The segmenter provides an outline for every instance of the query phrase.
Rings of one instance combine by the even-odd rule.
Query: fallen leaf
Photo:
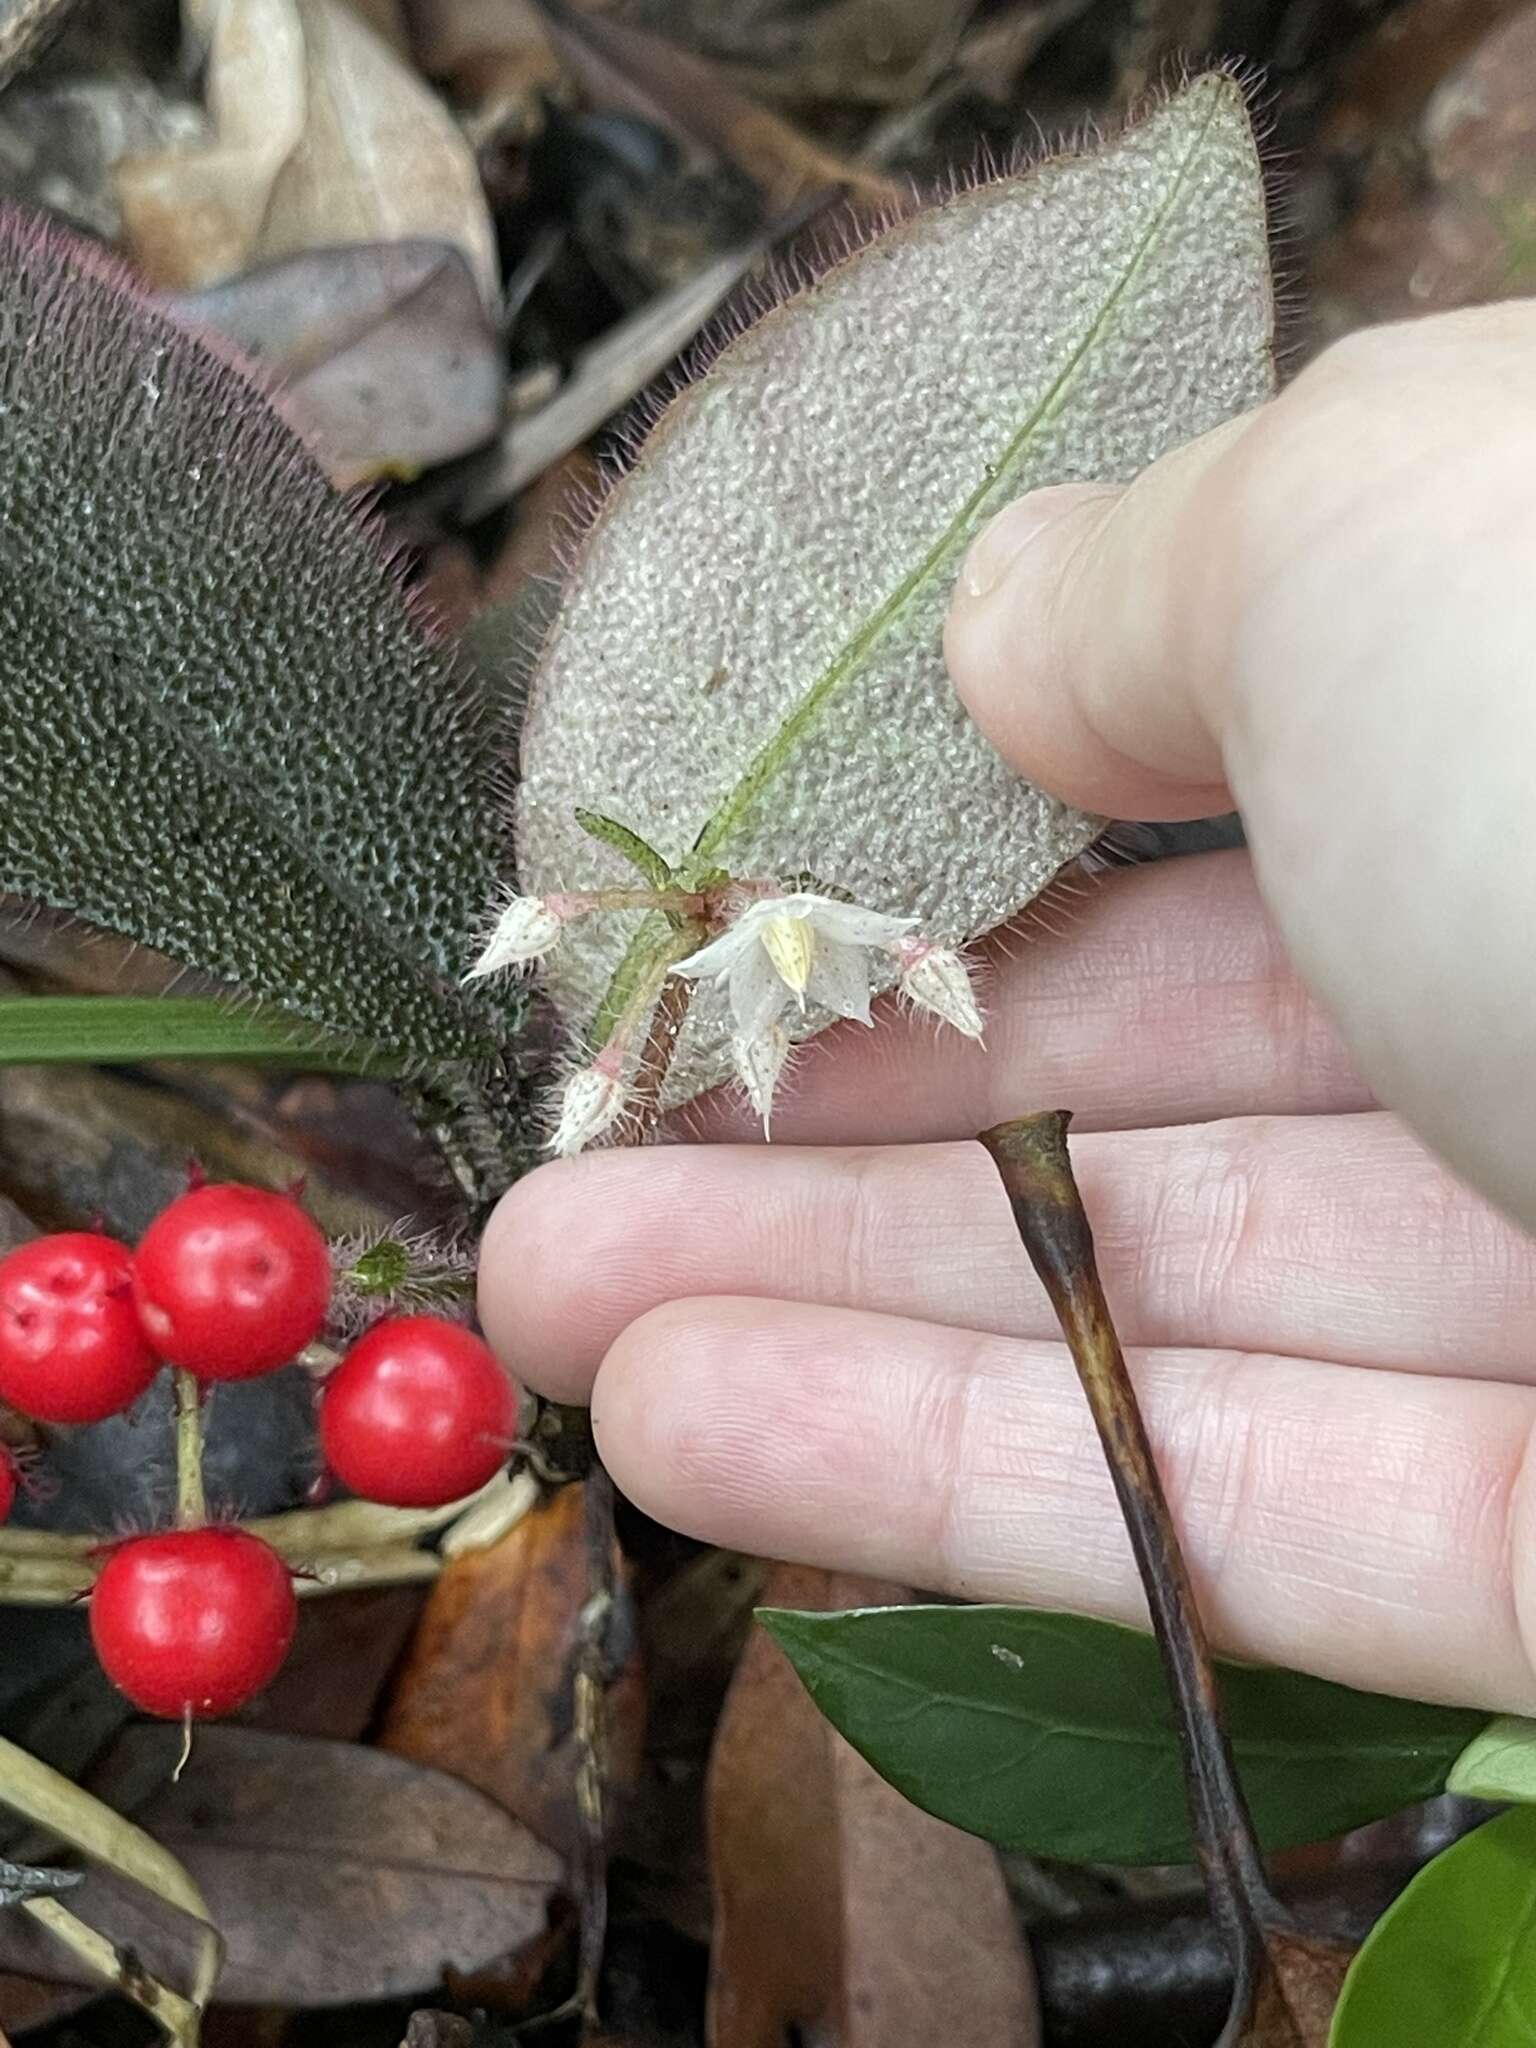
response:
[[[81,1887],[83,1918],[66,1908],[55,1896],[24,1899],[18,1912],[0,1913],[0,1968],[48,1980],[112,1986],[155,2015],[177,2048],[195,2048],[198,2022],[220,1973],[224,1948],[196,1879],[164,1844],[90,1792],[8,1740],[0,1740],[0,1805],[34,1825],[51,1848],[64,1844],[89,1859],[91,1883]],[[154,1922],[170,1914],[180,1934],[174,1968],[168,1970],[102,1929],[95,1916],[103,1909],[111,1916]]]
[[[1354,1947],[1296,1931],[1268,1930],[1265,1939],[1266,1958],[1246,2027],[1237,2048],[1327,2048],[1332,2021],[1346,1974],[1355,1953]]]
[[[533,0],[411,0],[411,33],[418,61],[426,75],[442,82],[456,102],[468,112],[470,131],[480,137],[495,136],[503,142],[531,139],[543,127],[542,97],[562,89],[564,74],[545,22]]]
[[[781,100],[900,104],[914,99],[945,65],[965,24],[978,9],[978,0],[822,0],[815,6],[786,6],[783,0],[627,0],[623,13],[731,66],[753,89]]]
[[[235,272],[250,260],[279,169],[301,140],[305,116],[303,29],[295,0],[209,0],[206,93],[210,138],[200,145],[126,156],[116,167],[116,185],[124,232],[137,265],[151,282],[170,288],[194,287]]]
[[[135,259],[150,281],[168,289],[194,289],[219,281],[264,261],[337,244],[422,238],[453,243],[467,260],[486,303],[493,301],[499,279],[494,235],[473,154],[447,110],[390,44],[340,0],[212,0],[206,88],[211,139],[202,146],[125,159],[116,173],[125,231]]]
[[[96,1988],[53,1984],[28,1977],[0,1972],[0,2026],[16,2035],[65,2017],[78,2010],[98,1995]]]
[[[339,0],[298,0],[304,37],[306,117],[303,133],[276,178],[253,256],[267,258],[340,242],[426,237],[454,242],[465,256],[488,303],[494,300],[499,276],[494,234],[472,150],[437,97]]]
[[[757,187],[770,214],[789,208],[815,193],[842,190],[879,210],[892,211],[904,196],[898,183],[830,152],[782,116],[734,87],[710,61],[658,36],[612,18],[580,13],[559,13],[552,18],[550,32],[574,75],[597,102],[653,119],[738,167]]]
[[[169,1782],[181,1737],[176,1729],[140,1725],[125,1732],[90,1780],[100,1795],[123,1806],[197,1882],[228,1948],[219,1997],[232,2003],[325,2006],[429,1991],[448,1971],[469,1972],[540,1934],[561,1871],[558,1859],[488,1800],[453,1779],[363,1747],[228,1727],[201,1728],[180,1783]],[[183,1927],[93,1871],[81,1908],[173,1982],[182,1978]],[[0,1915],[0,1966],[47,1979],[73,1981],[56,1952],[28,1937],[19,1915]]]
[[[243,1723],[294,1735],[360,1742],[372,1727],[380,1697],[418,1619],[426,1593],[421,1587],[365,1589],[301,1604],[293,1647],[279,1676],[242,1716]]]
[[[268,367],[279,386],[276,402],[293,427],[309,441],[338,489],[380,478],[407,478],[489,442],[502,422],[505,359],[473,274],[459,249],[449,243],[412,238],[307,250],[167,302],[178,316],[222,335]]]
[[[434,1586],[386,1711],[378,1744],[387,1752],[455,1775],[496,1801],[542,1839],[570,1855],[578,1842],[572,1696],[572,1655],[578,1618],[587,1594],[582,1488],[568,1485],[495,1544],[452,1558]],[[643,1731],[643,1692],[638,1664],[632,1663],[609,1692],[609,1785],[620,1788],[635,1777]]]
[[[832,2048],[925,2048],[945,2040],[1035,2048],[1040,2039],[1032,1973],[994,1851],[910,1806],[879,1779],[811,1707],[789,1665],[765,1634],[752,1637],[728,1696],[709,1777],[709,1815],[716,1916],[708,2021],[709,2048],[780,2048],[793,2029]],[[770,1576],[767,1598],[826,1607],[887,1603],[898,1596],[890,1587],[782,1566]]]

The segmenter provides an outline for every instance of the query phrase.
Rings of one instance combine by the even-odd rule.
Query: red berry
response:
[[[50,1423],[93,1423],[129,1407],[151,1383],[160,1363],[145,1338],[133,1306],[131,1257],[124,1245],[96,1232],[73,1232],[44,1237],[21,1246],[0,1261],[0,1397],[28,1416]]]
[[[97,1579],[90,1603],[90,1628],[98,1658],[109,1679],[142,1711],[167,1718],[214,1717],[231,1712],[272,1681],[284,1662],[296,1625],[296,1605],[290,1572],[270,1546],[237,1527],[210,1527],[130,1539],[113,1550]]]
[[[383,1320],[353,1345],[324,1386],[320,1411],[321,1438],[329,1466],[353,1494],[391,1505],[426,1507],[452,1502],[478,1489],[504,1464],[516,1432],[517,1402],[514,1387],[487,1346],[464,1327],[426,1315]]]
[[[0,1445],[0,1525],[7,1520],[14,1505],[17,1488],[17,1471],[14,1459],[5,1447]]]
[[[164,1358],[211,1382],[254,1377],[289,1362],[320,1333],[328,1308],[331,1280],[330,1259],[324,1236],[292,1198],[241,1185],[208,1185],[174,1200],[148,1229],[134,1257],[135,1291],[141,1325]]]

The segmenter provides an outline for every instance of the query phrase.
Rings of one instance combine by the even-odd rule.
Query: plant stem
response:
[[[1233,2002],[1217,2048],[1259,2041],[1277,2048],[1320,2048],[1345,1957],[1337,1949],[1305,1940],[1273,1896],[1225,1730],[1218,1680],[1189,1574],[1096,1265],[1092,1236],[1065,1144],[1070,1112],[1049,1112],[995,1126],[978,1137],[999,1170],[1026,1251],[1047,1290],[1073,1357],[1108,1463],[1140,1575],[1178,1720],[1193,1838],[1217,1926],[1233,1961]]]
[[[186,1369],[178,1367],[173,1372],[175,1411],[175,1453],[177,1490],[176,1525],[181,1530],[198,1529],[207,1523],[207,1511],[203,1472],[203,1437],[202,1392],[198,1380]]]
[[[693,994],[695,984],[683,976],[669,975],[662,985],[634,1076],[629,1099],[629,1128],[626,1141],[631,1147],[648,1143],[654,1136],[660,1120],[663,1091]]]

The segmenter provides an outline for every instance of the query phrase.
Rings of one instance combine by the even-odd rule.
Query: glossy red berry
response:
[[[289,1362],[320,1333],[327,1311],[332,1277],[325,1237],[293,1198],[246,1186],[221,1184],[199,1187],[172,1202],[148,1229],[134,1257],[136,1301],[143,1329],[163,1358],[210,1382],[254,1377]]]
[[[160,1363],[143,1332],[133,1304],[131,1254],[114,1239],[90,1231],[47,1236],[22,1245],[0,1261],[0,1397],[24,1414],[52,1424],[97,1422],[130,1406],[152,1381]]]
[[[238,1528],[212,1527],[133,1538],[114,1549],[99,1574],[90,1602],[90,1628],[97,1655],[109,1679],[142,1711],[167,1718],[216,1717],[233,1711],[270,1682],[281,1668],[293,1638],[297,1605],[288,1568],[266,1543]]]
[[[355,1343],[326,1382],[320,1408],[321,1437],[327,1462],[344,1485],[363,1498],[393,1505],[425,1507],[449,1503],[477,1490],[506,1462],[516,1432],[517,1398],[512,1384],[487,1346],[463,1326],[426,1315],[385,1319]]]

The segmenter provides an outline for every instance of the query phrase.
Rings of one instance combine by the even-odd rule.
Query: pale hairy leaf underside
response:
[[[964,941],[1015,916],[1103,827],[1011,775],[964,717],[942,668],[941,628],[959,559],[984,520],[1021,492],[1050,482],[1128,478],[1161,453],[1260,401],[1272,390],[1272,314],[1263,183],[1240,87],[1218,74],[1198,79],[1112,143],[968,190],[897,225],[741,334],[668,410],[584,541],[543,659],[525,732],[517,833],[521,886],[537,893],[634,879],[619,856],[580,829],[578,808],[613,815],[675,861],[696,852],[743,876],[810,874],[876,909],[913,915],[933,938]],[[589,1032],[636,925],[595,918],[575,927],[548,964],[548,986],[573,1030]],[[724,1002],[708,988],[697,995],[671,1078],[672,1099],[684,1099],[727,1073]]]
[[[412,610],[376,536],[343,502],[246,374],[139,296],[116,269],[65,236],[6,210],[0,233],[0,886],[148,943],[344,1037],[363,1039],[421,1064],[476,1055],[496,1043],[513,1012],[466,998],[456,982],[498,872],[494,724]]]

